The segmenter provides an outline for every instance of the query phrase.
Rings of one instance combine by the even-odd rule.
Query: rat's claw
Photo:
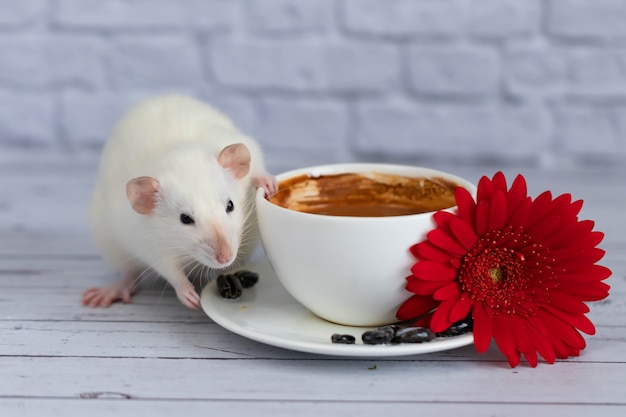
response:
[[[270,181],[267,185],[266,191],[266,195],[268,198],[274,195],[278,190],[278,183],[276,177],[272,176],[271,175],[270,180]]]
[[[182,303],[188,308],[196,310],[200,308],[200,297],[195,290],[192,284],[187,281],[187,282],[180,287],[176,288],[176,292],[177,296]]]
[[[268,174],[264,174],[264,175],[254,178],[254,183],[257,188],[263,188],[265,191],[265,198],[269,198],[276,193],[278,189],[278,185],[276,177],[272,175]]]

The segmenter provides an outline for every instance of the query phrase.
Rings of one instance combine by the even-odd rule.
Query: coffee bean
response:
[[[393,344],[420,343],[428,342],[438,337],[452,337],[459,336],[472,330],[472,319],[465,319],[455,323],[448,329],[442,332],[435,333],[430,329],[422,327],[404,327],[400,325],[388,325],[373,330],[367,331],[362,334],[362,340],[364,344],[370,345]],[[331,338],[333,343],[355,344],[354,337],[350,335],[333,334]]]
[[[427,342],[435,338],[435,334],[429,329],[421,327],[408,327],[396,330],[395,336],[392,340],[392,343],[418,343]]]
[[[394,337],[396,332],[397,326],[389,325],[369,331],[364,332],[362,335],[362,340],[364,344],[374,345],[391,343]]]
[[[249,288],[253,286],[258,282],[259,276],[257,273],[251,271],[241,270],[232,274],[237,278],[238,278],[241,283],[242,288]]]
[[[341,344],[355,344],[356,340],[354,336],[347,334],[336,334],[338,333],[331,335],[331,339],[332,343]]]
[[[217,277],[217,287],[220,294],[223,298],[232,300],[240,298],[242,294],[242,285],[239,279],[232,275],[221,275]]]
[[[223,298],[228,299],[238,299],[242,294],[242,290],[253,286],[258,282],[259,276],[257,273],[251,271],[241,270],[230,274],[224,274],[217,277],[217,285],[218,291]]]
[[[436,333],[436,337],[452,337],[459,336],[468,332],[472,331],[473,327],[473,321],[470,319],[464,319],[455,323],[450,327],[444,331]]]

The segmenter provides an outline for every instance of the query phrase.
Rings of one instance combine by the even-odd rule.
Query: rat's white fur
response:
[[[117,123],[102,153],[99,173],[90,203],[89,214],[92,233],[103,255],[122,272],[139,274],[148,269],[153,270],[166,279],[178,290],[181,270],[205,271],[239,263],[252,251],[257,240],[254,212],[254,178],[266,175],[261,150],[256,142],[240,133],[225,116],[204,103],[187,97],[170,95],[148,100],[135,106]],[[129,180],[144,176],[152,177],[159,182],[157,202],[152,214],[142,215],[133,210],[125,192]],[[251,157],[249,174],[237,180],[217,162],[217,158],[223,148],[236,143],[243,143],[249,150]],[[233,255],[229,263],[217,262],[216,251],[221,249],[225,254],[230,249]],[[194,225],[181,224],[180,213],[186,213],[196,221]],[[230,199],[234,204],[235,210],[227,214],[225,209]]]

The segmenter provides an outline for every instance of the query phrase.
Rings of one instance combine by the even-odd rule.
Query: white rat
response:
[[[199,309],[201,299],[186,274],[221,271],[230,266],[239,265],[254,248],[257,238],[254,210],[254,194],[257,187],[263,187],[269,196],[277,190],[276,179],[267,173],[260,148],[255,141],[239,132],[228,118],[206,104],[188,97],[169,95],[147,100],[133,107],[116,125],[102,152],[98,177],[90,200],[89,215],[92,234],[104,257],[125,275],[120,282],[109,287],[88,289],[83,294],[83,305],[106,307],[118,299],[129,303],[143,273],[149,270],[156,272],[173,286],[180,301],[189,308]]]

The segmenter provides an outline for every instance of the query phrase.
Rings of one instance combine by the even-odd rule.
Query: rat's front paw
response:
[[[200,297],[191,283],[187,281],[186,283],[181,285],[176,289],[176,294],[179,300],[188,308],[196,310],[200,308]]]
[[[278,184],[275,176],[266,173],[260,176],[254,178],[253,180],[255,187],[259,188],[263,188],[265,191],[265,197],[269,198],[277,192],[278,188]]]

